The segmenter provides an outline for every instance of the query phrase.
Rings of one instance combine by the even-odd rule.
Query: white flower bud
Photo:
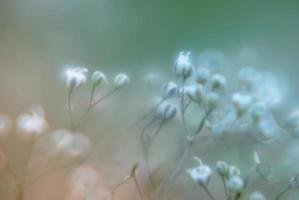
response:
[[[248,200],[266,200],[266,199],[262,193],[257,191],[254,192],[250,195]]]
[[[229,166],[228,173],[229,177],[238,176],[240,175],[240,171],[239,168],[238,168],[235,166]]]
[[[212,171],[210,167],[206,165],[200,165],[200,166],[193,168],[187,170],[187,172],[192,179],[197,183],[201,185],[207,186],[210,180],[212,175]]]
[[[158,116],[162,117],[165,120],[171,119],[171,118],[175,117],[175,116],[177,112],[176,107],[173,105],[169,103],[164,103],[160,105],[157,111],[158,112]]]
[[[115,89],[119,89],[128,85],[130,81],[129,77],[127,76],[129,75],[123,74],[119,74],[117,75],[116,75],[113,82],[114,82],[115,88]]]
[[[195,85],[190,87],[185,88],[187,96],[193,101],[197,103],[200,103],[202,101],[203,97],[203,89],[202,85],[198,84]]]
[[[197,83],[202,84],[204,85],[208,80],[210,78],[210,74],[209,70],[208,70],[205,68],[200,68],[196,70],[194,74],[195,79]]]
[[[189,77],[191,75],[193,68],[193,66],[190,60],[190,56],[191,52],[180,52],[180,53],[177,59],[175,66],[175,71],[176,75],[181,77],[185,79]]]
[[[220,175],[224,177],[228,175],[228,173],[229,167],[227,163],[223,161],[218,161],[216,164],[217,171],[219,174]]]
[[[243,190],[244,184],[243,180],[238,176],[233,176],[229,178],[227,182],[227,185],[228,189],[230,192],[235,194],[241,192]]]
[[[207,94],[205,99],[207,107],[211,109],[215,108],[218,104],[220,99],[218,94],[213,92],[211,92]]]
[[[265,105],[262,103],[256,103],[252,105],[250,109],[250,115],[253,121],[257,123],[261,121],[262,117],[265,115],[266,109]]]
[[[107,82],[107,79],[104,73],[100,71],[96,71],[92,74],[91,79],[91,81],[94,87],[95,87],[103,83],[103,82]]]
[[[69,68],[65,71],[64,75],[66,83],[68,88],[72,90],[75,89],[79,88],[81,85],[85,83],[87,78],[86,75],[88,72],[89,71],[85,68],[72,66],[66,66]]]
[[[238,115],[241,115],[245,113],[248,109],[252,103],[253,99],[252,96],[245,94],[236,93],[232,95],[232,102],[235,108],[238,113]]]
[[[34,106],[33,108],[32,106],[31,113],[29,114],[21,114],[18,116],[16,124],[17,128],[17,132],[20,136],[25,138],[29,138],[33,137],[38,136],[44,132],[45,132],[48,127],[48,125],[45,119],[44,112],[41,106]]]
[[[171,98],[175,96],[177,92],[177,85],[173,82],[170,82],[166,83],[163,87],[162,91],[163,95],[163,99],[167,99]]]
[[[220,90],[225,88],[227,83],[226,79],[223,75],[219,74],[214,74],[211,78],[211,86],[212,90]]]
[[[6,138],[12,127],[12,121],[9,116],[8,116],[4,114],[0,114],[0,139],[2,139]]]

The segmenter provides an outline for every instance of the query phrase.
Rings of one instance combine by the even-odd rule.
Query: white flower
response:
[[[241,192],[244,186],[244,182],[243,181],[239,176],[233,176],[229,178],[227,182],[227,186],[230,192],[235,193],[235,194]]]
[[[73,136],[69,131],[65,130],[57,130],[50,134],[48,151],[49,151],[50,156],[66,156],[73,143]]]
[[[184,79],[188,78],[191,74],[193,69],[193,66],[190,60],[190,56],[191,52],[186,52],[186,53],[182,51],[179,55],[175,64],[175,68],[174,70],[177,76],[179,76],[183,78]]]
[[[177,112],[176,107],[170,103],[166,102],[162,104],[158,107],[158,108],[157,112],[158,116],[164,119],[165,120],[171,119],[171,118],[175,117],[175,116]]]
[[[17,131],[20,136],[25,137],[37,136],[41,134],[47,129],[48,125],[45,119],[44,112],[41,106],[36,106],[31,109],[31,113],[29,114],[20,114],[18,118],[17,119],[16,125],[17,127]]]
[[[87,156],[90,153],[91,149],[91,143],[89,139],[89,138],[84,135],[79,133],[74,133],[73,136],[72,144],[68,150],[68,154],[73,158],[83,158]]]
[[[193,180],[197,183],[204,186],[207,186],[210,180],[212,175],[212,171],[210,167],[207,165],[202,164],[200,160],[199,165],[199,166],[198,166],[194,168],[188,169],[186,171]]]
[[[12,121],[9,116],[8,116],[4,114],[0,114],[0,139],[6,138],[8,134],[12,127]]]
[[[239,115],[241,115],[246,112],[252,103],[253,99],[252,96],[246,94],[236,93],[232,95],[232,102],[235,108]]]
[[[292,177],[289,182],[288,187],[291,189],[298,189],[299,187],[299,175],[296,175]]]
[[[186,93],[189,98],[193,101],[197,103],[200,103],[202,101],[203,97],[203,86],[201,84],[198,84],[188,87],[185,88]]]
[[[114,82],[115,88],[115,89],[119,89],[129,84],[130,80],[128,76],[129,75],[123,74],[120,74],[116,75],[113,82]]]
[[[220,90],[225,88],[227,83],[226,79],[223,75],[219,74],[214,74],[211,78],[211,86],[212,90],[217,90],[221,89]]]
[[[103,83],[103,82],[107,82],[107,79],[104,73],[100,71],[96,71],[92,74],[91,79],[91,81],[94,87],[95,87]]]
[[[227,163],[223,161],[219,161],[216,163],[216,167],[218,172],[221,176],[227,176],[228,174],[228,172],[229,168]]]
[[[197,83],[201,84],[205,84],[208,80],[210,78],[210,74],[209,70],[208,70],[205,68],[200,68],[196,70],[194,74],[195,79]]]
[[[257,191],[254,192],[250,195],[248,200],[266,200],[266,199],[262,193]]]
[[[163,99],[167,99],[171,98],[175,96],[177,92],[177,85],[173,82],[170,82],[166,83],[163,87],[162,91],[163,95]]]
[[[72,90],[75,89],[76,89],[86,82],[87,78],[86,75],[88,71],[86,68],[72,66],[68,66],[68,70],[67,68],[64,74],[65,80],[68,88]]]

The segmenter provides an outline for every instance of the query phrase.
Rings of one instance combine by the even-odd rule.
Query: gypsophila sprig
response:
[[[83,84],[85,83],[87,79],[87,75],[88,71],[87,68],[74,66],[70,65],[67,65],[66,68],[67,68],[64,73],[65,80],[67,87],[71,90],[77,89],[78,88]]]

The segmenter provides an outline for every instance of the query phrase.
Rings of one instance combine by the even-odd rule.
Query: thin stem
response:
[[[282,196],[289,191],[290,188],[288,186],[280,192],[276,197],[275,200],[277,200],[281,199]]]
[[[208,186],[202,185],[201,184],[202,187],[208,195],[212,200],[216,200],[207,187]]]
[[[117,90],[118,89],[114,89],[112,90],[99,99],[93,102],[89,105],[88,110],[90,110],[95,106],[100,103],[108,97],[115,93]]]
[[[221,178],[223,183],[225,195],[226,200],[228,197],[228,193],[226,179],[225,177],[221,175]]]
[[[209,109],[205,114],[201,121],[200,122],[199,126],[196,132],[196,136],[197,135],[200,133],[204,126],[206,121],[211,113],[213,109]]]
[[[90,100],[90,104],[93,102],[95,93],[96,86],[94,85],[93,84],[91,91]]]
[[[159,126],[158,125],[158,129],[150,136],[151,141],[155,140],[154,139],[160,131],[165,123],[167,121],[163,119]]]
[[[72,108],[71,103],[73,91],[73,89],[70,89],[68,93],[67,100],[67,109],[69,117],[70,124],[70,128],[72,131],[74,126],[73,121]]]

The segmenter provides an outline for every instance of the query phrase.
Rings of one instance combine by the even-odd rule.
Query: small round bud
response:
[[[229,174],[228,173],[229,168],[227,163],[223,161],[218,161],[216,164],[217,171],[219,174],[220,175],[224,177],[225,177]]]
[[[229,177],[238,176],[240,175],[240,171],[239,168],[238,168],[234,166],[229,166],[228,173]]]
[[[205,99],[207,107],[211,109],[214,109],[218,104],[220,99],[218,94],[213,92],[211,92],[206,95],[206,99]]]
[[[253,121],[257,123],[260,122],[266,111],[266,106],[262,103],[256,103],[252,105],[250,109],[250,115]]]
[[[71,66],[67,66],[68,68],[65,72],[64,74],[65,80],[66,83],[68,88],[72,90],[78,88],[83,84],[85,83],[87,78],[86,77],[87,72],[88,74],[88,70],[86,68]]]
[[[212,90],[220,90],[225,88],[227,83],[226,79],[223,75],[219,74],[214,74],[211,78],[211,86]]]
[[[94,87],[95,87],[102,84],[102,83],[107,81],[107,79],[104,73],[100,71],[96,71],[92,74],[91,79],[91,81]]]
[[[228,190],[232,193],[236,194],[242,191],[244,186],[244,183],[242,179],[238,176],[233,176],[228,179],[227,184]]]
[[[167,99],[171,98],[175,96],[177,92],[177,85],[173,82],[170,82],[166,83],[163,87],[162,91],[163,95],[163,99]]]
[[[164,119],[165,120],[171,119],[171,118],[175,117],[175,116],[177,112],[176,107],[173,105],[169,103],[163,103],[165,104],[161,104],[158,109],[158,115]]]
[[[206,165],[200,165],[200,166],[190,169],[187,170],[187,172],[192,179],[196,182],[201,185],[207,186],[210,180],[212,175],[212,171],[210,167]]]
[[[193,101],[197,103],[200,103],[202,101],[203,97],[203,86],[199,84],[195,84],[197,85],[185,88],[187,96]]]
[[[6,138],[12,127],[12,121],[9,116],[8,116],[4,114],[0,114],[0,139],[2,139]]]
[[[247,111],[251,104],[253,100],[251,96],[246,94],[245,94],[236,93],[232,95],[232,102],[235,108],[238,113],[238,115],[242,115],[243,114]]]
[[[180,53],[177,59],[175,66],[175,72],[176,74],[184,79],[188,78],[191,74],[193,69],[193,66],[190,60],[190,56],[191,52],[180,52]]]
[[[248,200],[266,200],[266,199],[262,193],[257,191],[254,192],[250,195]]]
[[[205,68],[200,68],[196,70],[194,74],[195,79],[197,83],[202,84],[204,85],[208,80],[210,78],[210,74],[209,70],[208,70]]]
[[[119,89],[128,85],[130,81],[129,77],[127,76],[129,75],[123,74],[119,74],[117,75],[116,75],[113,82],[114,82],[115,88],[115,89]]]

